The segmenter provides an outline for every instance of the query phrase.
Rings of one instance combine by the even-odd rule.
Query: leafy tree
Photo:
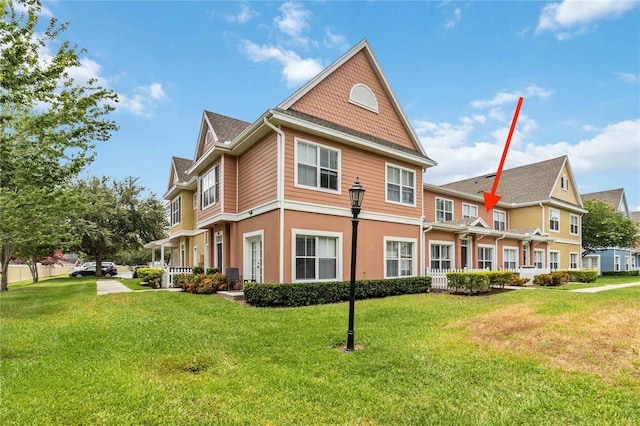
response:
[[[116,124],[105,117],[113,110],[113,102],[117,101],[116,94],[97,85],[95,80],[77,82],[70,77],[69,70],[80,65],[79,54],[85,53],[67,41],[58,40],[68,26],[51,19],[46,28],[36,30],[41,6],[39,0],[1,0],[0,21],[0,218],[0,261],[1,271],[0,290],[7,291],[7,268],[16,248],[26,246],[32,226],[42,218],[25,221],[26,217],[46,211],[50,198],[45,194],[53,194],[72,179],[94,159],[95,141],[106,141],[117,128]],[[47,238],[46,246],[52,242]]]
[[[152,195],[147,198],[141,198],[145,188],[136,184],[137,179],[130,177],[120,182],[111,180],[106,177],[94,178],[78,182],[78,193],[83,202],[83,207],[78,210],[78,216],[74,218],[74,229],[80,239],[78,247],[81,251],[95,259],[96,263],[96,275],[101,275],[101,263],[109,256],[113,256],[123,250],[135,250],[141,248],[145,243],[166,237],[168,224],[163,203]]]
[[[604,201],[599,200],[595,201],[591,200],[586,200],[583,204],[588,213],[583,216],[582,223],[582,247],[583,245],[582,257],[597,250],[601,250],[613,247],[631,247],[635,245],[640,231],[635,223],[621,212],[617,211]]]

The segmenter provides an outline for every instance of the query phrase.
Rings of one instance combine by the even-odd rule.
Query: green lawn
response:
[[[550,425],[555,424],[631,425],[640,423],[640,339],[637,325],[640,318],[640,287],[590,294],[538,291],[514,291],[488,296],[414,295],[356,302],[356,343],[363,347],[350,355],[335,349],[346,341],[348,303],[288,309],[261,309],[244,306],[216,297],[161,291],[138,292],[96,296],[95,278],[59,279],[17,288],[0,295],[1,424],[272,424],[365,424],[369,425],[430,424]],[[580,347],[587,353],[574,353]]]
[[[606,285],[619,284],[631,283],[635,283],[640,282],[640,277],[636,276],[601,276],[593,283],[583,283],[571,282],[561,286],[557,287],[552,287],[536,286],[535,288],[545,289],[566,290],[571,290],[594,287],[598,287]]]

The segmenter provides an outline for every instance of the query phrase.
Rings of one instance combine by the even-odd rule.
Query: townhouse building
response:
[[[348,190],[357,178],[366,190],[358,230],[356,279],[372,279],[422,275],[442,269],[518,269],[526,266],[552,269],[577,268],[580,249],[580,217],[584,213],[567,156],[504,171],[497,193],[504,198],[488,213],[481,192],[490,190],[494,176],[488,175],[436,187],[423,181],[423,175],[437,163],[428,156],[396,98],[367,40],[362,41],[282,102],[250,123],[204,110],[193,159],[172,158],[167,192],[163,196],[170,206],[171,225],[169,238],[152,242],[147,247],[171,251],[171,266],[237,268],[245,281],[294,282],[347,279],[351,253],[351,214]]]

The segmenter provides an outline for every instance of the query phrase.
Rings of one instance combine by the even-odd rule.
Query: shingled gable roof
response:
[[[330,65],[277,106],[276,109],[283,110],[288,110],[292,105],[315,87],[337,69],[354,56],[361,51],[364,51],[368,58],[385,91],[409,135],[416,149],[415,151],[425,158],[436,164],[438,164],[428,157],[396,97],[391,88],[366,38],[365,38],[351,49]]]
[[[172,159],[173,172],[174,172],[177,178],[176,183],[185,183],[189,180],[189,176],[186,171],[192,166],[193,160],[177,157],[173,156]]]
[[[599,200],[604,201],[617,211],[619,207],[622,200],[623,201],[626,209],[626,200],[624,200],[624,188],[619,188],[615,189],[584,194],[581,194],[581,198],[584,200],[590,200],[597,201]]]
[[[633,211],[631,212],[630,213],[630,219],[637,223],[640,224],[640,211]]]
[[[502,197],[501,201],[505,203],[512,203],[516,204],[545,201],[551,199],[551,195],[559,175],[567,161],[567,155],[556,158],[510,169],[503,170],[496,193]],[[485,192],[491,192],[496,173],[492,173],[442,185],[441,187],[455,190],[473,195],[481,195]]]
[[[195,156],[196,160],[202,153],[202,147],[205,142],[206,131],[211,130],[214,135],[214,143],[226,143],[232,141],[245,129],[251,125],[251,123],[206,110],[204,110],[202,123],[196,146]]]

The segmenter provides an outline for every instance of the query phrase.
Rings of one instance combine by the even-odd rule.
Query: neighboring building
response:
[[[172,205],[170,238],[146,246],[172,249],[171,264],[177,266],[238,267],[244,279],[273,282],[294,282],[348,279],[351,241],[351,217],[348,190],[358,176],[366,190],[359,228],[357,278],[372,278],[419,275],[423,270],[423,170],[437,164],[427,156],[390,87],[368,43],[365,39],[277,106],[268,110],[252,124],[204,111],[194,161],[173,158],[169,189],[164,196]]]
[[[496,174],[489,174],[446,184],[441,186],[424,185],[425,213],[428,266],[433,269],[465,268],[474,269],[518,269],[522,267],[541,269],[579,269],[581,238],[581,218],[584,212],[567,156],[556,158],[503,171],[496,192],[503,199],[488,213],[484,203],[483,192],[491,192]]]
[[[491,212],[486,213],[482,192],[491,190],[494,174],[438,186],[423,183],[424,171],[437,164],[427,155],[391,89],[366,39],[362,41],[276,107],[268,110],[252,124],[207,111],[203,113],[193,160],[173,157],[165,200],[170,203],[170,237],[146,246],[171,251],[171,266],[236,267],[245,280],[284,282],[348,280],[351,251],[351,215],[348,191],[357,177],[366,190],[358,230],[358,254],[356,275],[358,279],[424,275],[436,269],[515,269],[526,267],[545,269],[578,268],[582,207],[567,156],[504,171],[497,192],[503,198]]]
[[[635,270],[639,267],[637,248],[621,247],[611,247],[604,250],[599,250],[584,256],[582,264],[584,268],[592,269],[596,269],[600,272]],[[604,201],[615,210],[623,213],[625,217],[631,218],[624,190],[623,188],[609,190],[584,194],[580,195],[583,200]]]
[[[633,270],[640,270],[640,210],[636,211],[630,212],[630,217],[638,227],[639,231],[639,236],[635,246],[631,252],[631,266]]]

